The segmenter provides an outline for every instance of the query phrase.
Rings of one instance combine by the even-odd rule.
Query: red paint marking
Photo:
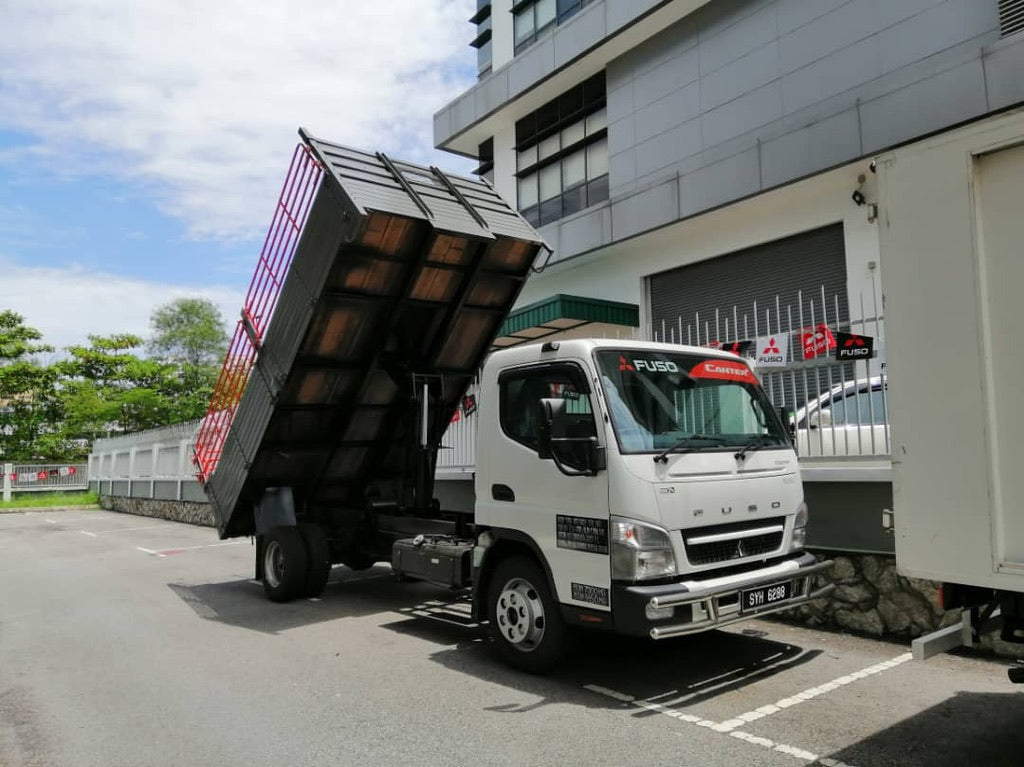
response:
[[[160,556],[166,556],[184,553],[185,549],[173,549],[169,550],[156,551],[156,554]]]

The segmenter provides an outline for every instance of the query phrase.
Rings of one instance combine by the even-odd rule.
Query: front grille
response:
[[[775,525],[784,525],[784,518],[779,518],[727,525],[721,525],[684,532],[684,542],[687,558],[691,565],[707,565],[773,553],[782,546],[784,530],[757,534],[756,530]],[[687,532],[695,538],[720,533],[740,533],[745,529],[751,530],[751,534],[724,541],[692,543],[685,536]]]

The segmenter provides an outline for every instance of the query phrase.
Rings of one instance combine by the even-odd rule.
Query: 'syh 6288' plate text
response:
[[[741,596],[741,611],[754,611],[790,599],[793,594],[793,581],[784,582],[742,591]]]

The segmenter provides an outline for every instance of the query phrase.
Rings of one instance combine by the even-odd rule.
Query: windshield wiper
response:
[[[735,460],[744,460],[748,453],[760,448],[775,444],[779,444],[776,438],[766,434],[762,434],[755,437],[750,440],[738,451],[734,454]]]
[[[695,434],[683,437],[675,443],[653,458],[654,462],[658,462],[667,463],[667,458],[668,454],[675,452],[688,443],[693,441],[708,442],[713,442],[719,444],[724,444],[725,438]],[[684,452],[696,451],[705,446],[692,445],[689,450]]]

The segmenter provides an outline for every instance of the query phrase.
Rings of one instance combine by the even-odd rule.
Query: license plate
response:
[[[793,581],[789,581],[741,591],[741,612],[753,611],[781,602],[788,600],[793,596]]]

